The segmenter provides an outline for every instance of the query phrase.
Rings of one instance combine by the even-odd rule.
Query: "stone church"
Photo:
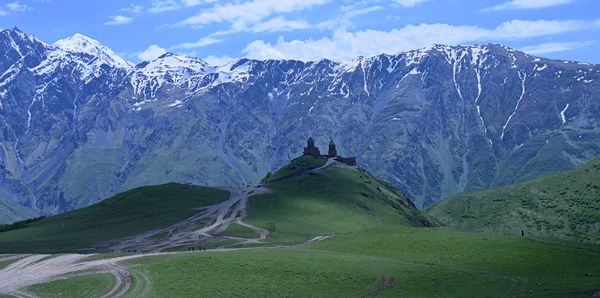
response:
[[[312,156],[320,158],[335,158],[335,160],[351,166],[356,166],[356,157],[342,157],[337,154],[336,146],[333,140],[330,141],[327,155],[322,155],[319,150],[315,145],[314,139],[311,136],[307,141],[307,147],[305,147],[303,155],[308,156]]]

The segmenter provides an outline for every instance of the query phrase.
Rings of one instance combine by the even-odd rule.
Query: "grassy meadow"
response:
[[[91,252],[101,248],[107,241],[135,235],[146,231],[171,225],[176,223],[198,212],[196,208],[215,204],[229,198],[229,192],[205,187],[196,187],[188,190],[185,185],[172,183],[163,185],[143,187],[122,193],[92,206],[36,221],[21,228],[0,233],[0,253],[30,253]]]

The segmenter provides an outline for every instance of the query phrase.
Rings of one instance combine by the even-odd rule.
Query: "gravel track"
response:
[[[164,255],[183,254],[187,252],[177,253],[151,253],[139,254],[89,261],[84,260],[93,255],[71,254],[59,255],[55,257],[48,255],[30,255],[0,270],[0,295],[4,294],[19,297],[36,297],[33,293],[24,292],[23,288],[33,285],[95,273],[111,273],[115,278],[115,284],[112,289],[101,297],[120,297],[126,294],[132,287],[132,275],[128,269],[118,264],[119,262],[136,259]],[[210,252],[222,252],[259,249],[266,249],[285,248],[291,246],[276,246],[274,247],[220,248],[208,250]],[[133,270],[141,278],[144,285],[142,291],[147,294],[151,284],[150,278],[139,271]],[[324,240],[334,235],[328,236],[319,236],[294,246],[304,245]]]
[[[90,270],[101,272],[107,272],[113,274],[116,278],[118,286],[117,290],[121,287],[121,291],[111,291],[113,297],[124,294],[131,284],[131,280],[130,275],[125,268],[116,264],[122,261],[146,257],[155,256],[159,254],[142,254],[90,261],[84,261],[91,255],[73,254],[66,254],[53,257],[50,255],[32,255],[19,260],[0,270],[0,294],[8,294],[18,296],[32,296],[24,292],[21,289],[31,285],[45,283],[54,280],[68,278],[80,275],[88,274]]]
[[[260,243],[260,241],[266,238],[268,234],[267,230],[244,223],[243,220],[247,215],[247,206],[249,197],[270,192],[268,189],[261,187],[251,187],[243,189],[220,188],[230,192],[230,196],[228,200],[208,207],[200,208],[198,213],[189,218],[169,227],[150,231],[122,240],[117,244],[110,247],[110,252],[116,253],[121,252],[158,252],[177,247],[190,246],[196,247],[207,242],[217,242],[228,239],[239,240],[241,244]],[[261,236],[256,239],[249,239],[236,237],[218,236],[218,234],[226,230],[233,221],[256,231]],[[167,233],[167,236],[162,238],[156,236]],[[200,223],[209,223],[202,228]]]

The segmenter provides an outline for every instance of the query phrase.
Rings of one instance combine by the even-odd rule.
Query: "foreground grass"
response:
[[[600,244],[600,178],[600,156],[579,168],[571,170],[548,175],[523,183],[456,195],[441,201],[427,209],[428,213],[445,224],[460,230],[495,233],[510,235],[519,235],[523,229],[526,234],[539,236]]]
[[[111,198],[89,207],[50,217],[28,224],[22,228],[0,233],[0,253],[6,252],[31,253],[86,252],[99,249],[106,241],[134,235],[150,230],[171,225],[180,221],[198,212],[195,208],[212,205],[227,199],[230,194],[225,191],[203,187],[196,187],[188,190],[184,185],[172,183],[158,186],[143,187],[119,194]]]
[[[375,230],[345,234],[306,246],[274,249],[262,248],[240,251],[178,254],[130,261],[125,264],[135,270],[134,279],[150,280],[152,291],[146,294],[150,296],[192,297],[197,296],[221,297],[234,296],[299,296],[344,297],[374,294],[392,297],[484,297],[543,296],[564,297],[577,296],[600,289],[600,248],[581,248],[560,244],[551,244],[525,238],[463,233],[444,228],[401,228],[397,229]],[[593,272],[593,277],[586,276],[585,272]]]
[[[35,285],[26,288],[25,290],[38,296],[43,297],[99,297],[111,290],[115,283],[113,275],[106,273],[100,274],[90,274],[82,276],[58,280],[47,283]]]
[[[438,268],[454,269],[458,271],[476,273],[492,277],[499,280],[509,280],[514,290],[504,294],[521,296],[533,291],[538,296],[566,296],[575,295],[594,290],[600,290],[600,246],[590,247],[572,246],[567,243],[548,243],[537,239],[457,232],[446,228],[428,229],[381,230],[344,235],[314,244],[310,248],[389,258]],[[503,287],[486,285],[501,294]],[[415,295],[426,293],[409,291],[404,293]],[[481,293],[488,294],[483,287]],[[584,274],[593,273],[591,277]]]

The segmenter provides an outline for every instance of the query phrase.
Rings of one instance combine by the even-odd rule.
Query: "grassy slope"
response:
[[[327,161],[327,159],[310,156],[302,156],[293,160],[287,165],[278,170],[269,177],[265,177],[262,182],[265,183],[269,183],[275,181],[312,169],[317,168],[324,165]]]
[[[267,184],[273,193],[252,197],[249,204],[249,217],[245,219],[246,222],[270,230],[269,240],[273,243],[296,243],[320,235],[337,234],[384,227],[413,226],[425,226],[433,224],[417,210],[409,199],[385,183],[378,181],[366,171],[341,167],[335,163],[321,172],[297,176]]]
[[[122,193],[92,206],[40,220],[19,229],[0,233],[0,253],[16,252],[23,253],[34,253],[38,252],[51,253],[73,251],[84,248],[98,248],[99,244],[109,240],[138,234],[145,231],[168,226],[188,217],[197,212],[194,208],[215,204],[228,198],[228,192],[211,188],[199,187],[188,189],[183,185],[172,183],[158,186],[143,187]]]
[[[596,243],[600,243],[600,178],[600,156],[577,169],[548,175],[528,182],[485,190],[460,194],[445,199],[427,209],[428,214],[436,218],[445,224],[466,231],[488,232],[512,235],[520,234],[522,228],[528,234],[539,236]]]
[[[351,233],[306,246],[277,249],[256,249],[252,250],[210,253],[189,253],[130,261],[127,266],[135,269],[133,282],[149,279],[152,289],[149,296],[158,297],[168,296],[185,297],[205,296],[210,297],[253,296],[261,297],[284,296],[344,297],[365,295],[375,293],[383,276],[387,282],[391,276],[395,283],[379,294],[391,297],[501,297],[524,296],[571,296],[600,289],[600,249],[581,248],[558,244],[551,244],[525,238],[461,233],[445,228],[397,228]],[[591,277],[585,276],[586,271],[594,273]]]
[[[25,290],[42,297],[55,297],[59,296],[64,297],[99,297],[108,292],[113,287],[115,283],[113,275],[108,273],[101,274],[92,274],[66,279],[62,279],[47,283],[34,285],[26,288]]]
[[[230,225],[227,230],[219,234],[221,235],[237,237],[250,238],[259,238],[260,234],[259,234],[255,231],[245,226],[240,225],[234,222],[235,223],[230,224]]]

